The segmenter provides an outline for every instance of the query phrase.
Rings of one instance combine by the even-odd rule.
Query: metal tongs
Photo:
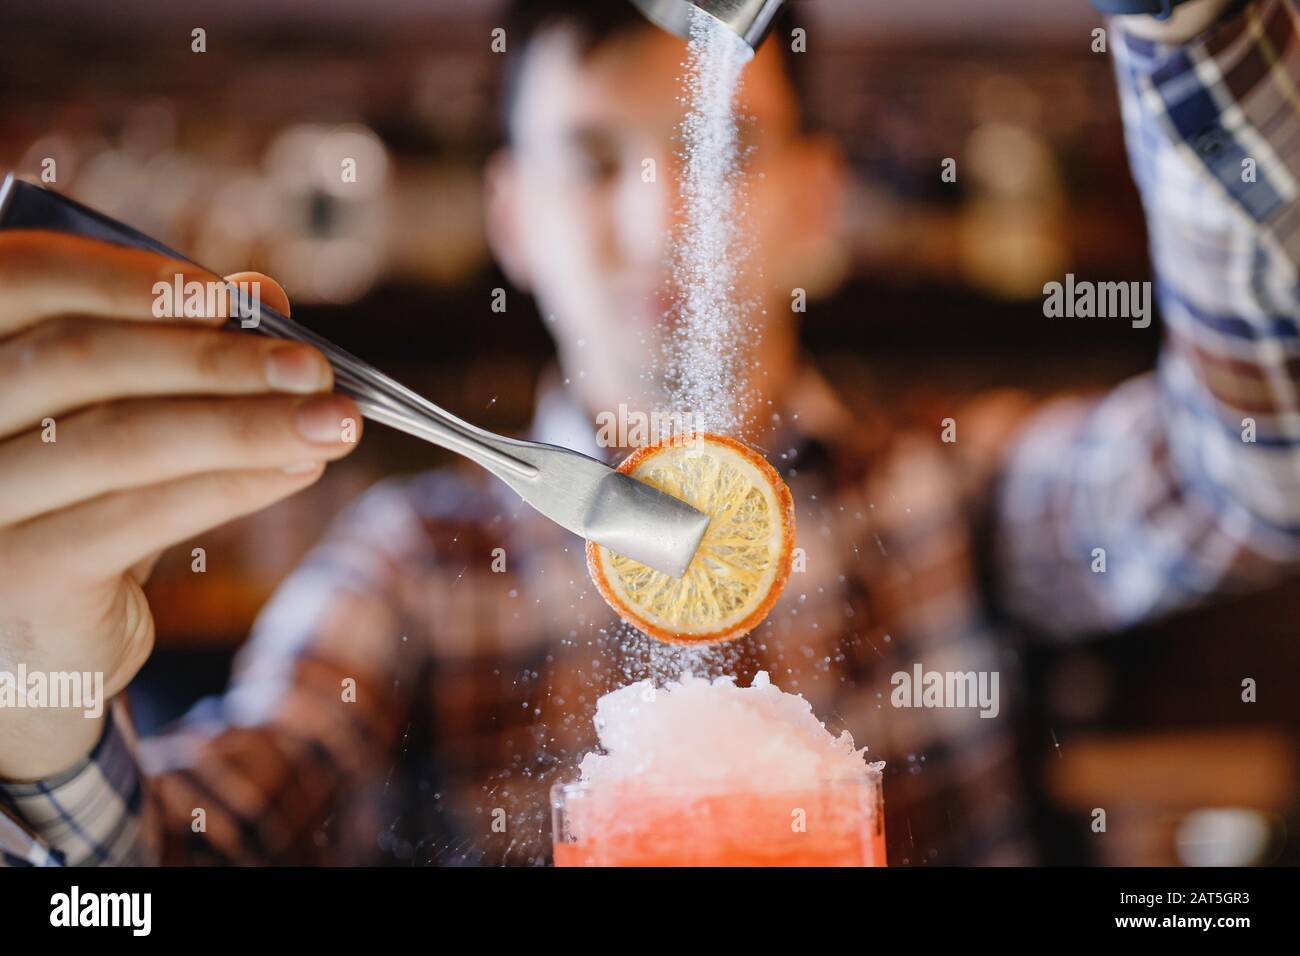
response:
[[[676,578],[683,576],[709,523],[708,516],[682,501],[612,469],[590,457],[562,447],[502,437],[457,418],[375,368],[267,306],[249,300],[233,283],[229,285],[237,314],[228,325],[272,337],[303,342],[321,350],[335,370],[335,390],[352,398],[367,418],[461,454],[500,478],[541,514],[578,535]],[[0,230],[38,229],[53,230],[154,252],[204,268],[140,232],[51,191],[16,178],[11,172],[0,187]]]

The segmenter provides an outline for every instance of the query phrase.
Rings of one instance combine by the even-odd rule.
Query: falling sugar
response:
[[[674,330],[665,350],[671,403],[701,430],[735,433],[743,426],[745,381],[744,354],[754,343],[745,322],[746,304],[737,299],[736,286],[743,254],[738,225],[741,209],[739,165],[740,156],[735,101],[742,70],[753,54],[745,42],[718,20],[692,6],[686,87],[687,114],[682,127],[682,217],[674,245],[673,275],[678,294]]]

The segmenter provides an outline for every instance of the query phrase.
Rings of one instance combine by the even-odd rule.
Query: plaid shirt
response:
[[[1256,0],[1185,47],[1112,37],[1133,169],[1146,203],[1167,339],[1157,370],[1097,399],[1059,399],[1018,422],[995,400],[955,413],[960,440],[941,442],[938,422],[913,431],[875,415],[849,414],[813,373],[806,374],[760,443],[791,483],[806,560],[771,616],[752,636],[718,650],[691,653],[658,645],[619,626],[588,582],[579,541],[543,520],[485,476],[446,471],[383,483],[356,503],[265,609],[223,698],[202,704],[173,732],[136,745],[120,700],[94,753],[55,781],[0,788],[0,843],[12,863],[412,861],[537,863],[549,845],[548,785],[569,773],[592,740],[591,717],[598,696],[633,679],[672,677],[684,665],[736,673],[746,683],[759,666],[889,763],[884,787],[891,863],[1024,862],[1011,739],[1016,703],[1013,663],[990,624],[989,603],[1035,630],[1064,638],[1122,627],[1223,592],[1259,587],[1300,563],[1300,408],[1297,397],[1300,122],[1296,0]],[[1000,671],[1003,691],[999,717],[983,720],[974,709],[895,709],[889,676],[918,664],[928,671]],[[590,448],[592,425],[552,391],[540,401],[536,438]]]

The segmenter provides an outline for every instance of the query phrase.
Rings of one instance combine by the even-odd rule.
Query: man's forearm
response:
[[[1294,111],[1294,51],[1300,47],[1292,0],[1191,5],[1188,16],[1156,43],[1117,22],[1113,45],[1133,174],[1143,194],[1166,339],[1156,374],[1130,382],[1098,402],[1054,406],[1032,422],[1009,453],[999,497],[999,576],[1004,605],[1042,630],[1075,635],[1124,627],[1215,595],[1259,588],[1300,569],[1300,345],[1295,337],[1300,305],[1296,276],[1300,262],[1300,147],[1281,118]],[[1211,12],[1220,15],[1215,31],[1203,32]],[[1177,46],[1172,37],[1198,30],[1191,41]]]

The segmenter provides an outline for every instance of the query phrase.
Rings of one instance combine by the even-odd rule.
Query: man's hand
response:
[[[310,485],[327,462],[350,452],[362,418],[352,401],[331,393],[333,371],[320,353],[308,346],[219,329],[224,317],[158,320],[152,312],[155,282],[172,283],[177,273],[205,282],[218,279],[156,255],[49,232],[0,232],[0,671],[102,673],[106,699],[123,690],[151,652],[155,628],[141,586],[163,548],[239,516],[255,511]],[[0,708],[0,780],[44,779],[74,764],[93,748],[103,724],[74,709]],[[288,314],[288,302],[279,286],[263,276],[233,277],[261,282],[262,300]],[[345,440],[345,420],[352,421],[353,441]]]
[[[1148,15],[1120,16],[1115,18],[1118,24],[1131,35],[1167,44],[1184,43],[1208,29],[1235,0],[1192,0],[1175,8],[1171,16],[1163,21]]]

